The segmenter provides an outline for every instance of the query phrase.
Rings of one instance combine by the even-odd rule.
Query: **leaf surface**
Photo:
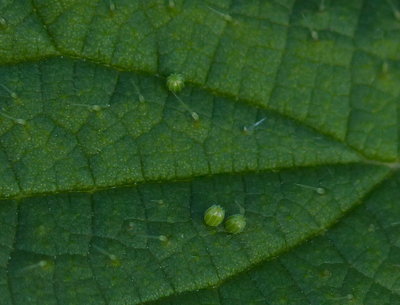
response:
[[[274,1],[82,0],[9,0],[0,3],[0,305],[47,304],[270,304],[399,304],[399,165],[400,25],[397,1],[342,1],[278,0]],[[244,233],[229,235],[222,227],[210,228],[203,223],[203,212],[214,203],[222,205],[228,216],[244,211],[247,223]],[[167,75],[180,72],[186,79],[184,90],[175,96],[164,86]]]

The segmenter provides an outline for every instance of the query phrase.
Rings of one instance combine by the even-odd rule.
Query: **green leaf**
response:
[[[270,261],[260,264],[248,271],[239,275],[220,286],[184,294],[151,304],[291,304],[400,304],[399,265],[400,256],[398,228],[400,224],[399,219],[400,208],[397,203],[400,195],[400,175],[396,174],[371,193],[363,206],[357,208],[349,215],[343,218],[340,223],[331,230],[290,252]]]
[[[334,304],[385,305],[400,304],[400,252],[399,163],[400,3],[388,1],[267,0],[263,1],[95,0],[48,1],[4,0],[0,8],[0,305],[95,304],[113,305],[154,304]],[[244,232],[235,235],[204,225],[203,214],[213,204],[224,206],[227,216],[244,212],[247,224]],[[185,88],[176,95],[168,91],[165,82],[170,73],[181,73],[186,79]]]

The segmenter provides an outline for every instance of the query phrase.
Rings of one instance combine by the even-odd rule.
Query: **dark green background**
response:
[[[211,1],[189,0],[0,0],[0,305],[115,305],[154,304],[233,305],[239,304],[298,305],[400,305],[400,177],[399,173],[400,37],[400,2],[371,0],[227,0]],[[215,202],[225,207],[228,217],[244,207],[248,224],[244,232],[235,236],[203,225],[203,212]],[[164,84],[170,73],[182,73],[188,81],[179,96],[201,118],[197,123]],[[263,118],[267,118],[252,135],[243,133],[243,126],[250,126]],[[297,184],[325,188],[324,196]],[[156,239],[160,234],[168,237],[167,243]],[[92,105],[102,106],[100,111],[93,111]]]

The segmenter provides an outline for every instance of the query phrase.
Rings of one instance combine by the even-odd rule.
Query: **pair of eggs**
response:
[[[213,205],[205,211],[204,216],[204,221],[208,226],[212,226],[214,227],[219,225],[223,222],[225,215],[225,210],[221,206],[217,205]],[[246,225],[246,220],[244,215],[240,214],[236,214],[227,218],[224,225],[227,232],[234,234],[242,233]]]

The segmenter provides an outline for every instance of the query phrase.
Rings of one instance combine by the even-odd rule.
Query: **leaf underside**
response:
[[[67,305],[202,304],[385,305],[400,304],[400,176],[399,171],[400,39],[400,1],[242,0],[199,1],[195,0],[2,0],[0,8],[0,305]],[[222,227],[207,227],[203,221],[204,211],[213,204],[224,206],[227,216],[245,211],[247,226],[241,234],[228,234]],[[167,90],[164,80],[173,72],[185,76],[185,88],[176,96]]]

